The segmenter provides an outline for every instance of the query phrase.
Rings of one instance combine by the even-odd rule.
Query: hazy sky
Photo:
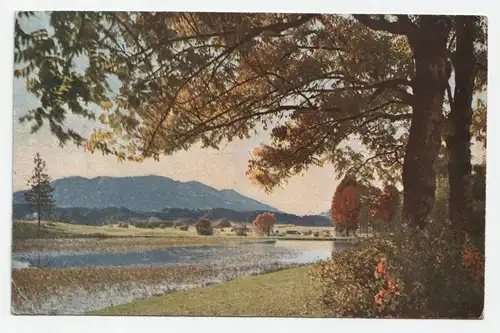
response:
[[[33,157],[37,151],[46,160],[49,172],[53,179],[77,175],[89,178],[100,176],[120,176],[153,175],[166,176],[179,181],[198,181],[218,189],[233,189],[242,194],[287,212],[299,214],[314,214],[326,211],[329,207],[332,195],[339,181],[335,179],[333,167],[330,163],[321,168],[317,167],[310,168],[303,176],[294,176],[282,189],[278,188],[271,194],[267,194],[261,189],[251,184],[245,174],[247,167],[250,150],[269,139],[266,132],[249,140],[235,141],[222,147],[219,151],[194,147],[187,152],[179,152],[172,156],[162,156],[159,163],[152,160],[141,163],[119,163],[114,156],[103,156],[99,153],[90,154],[72,145],[60,148],[57,141],[45,126],[37,134],[30,134],[29,125],[19,125],[18,118],[38,103],[35,97],[26,92],[24,80],[15,79],[14,84],[14,120],[13,185],[14,191],[24,189],[33,167]],[[71,127],[88,132],[92,130],[92,124],[68,115]],[[40,26],[40,21],[34,22],[34,26]]]

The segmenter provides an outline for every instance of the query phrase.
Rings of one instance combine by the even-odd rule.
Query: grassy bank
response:
[[[178,316],[279,316],[287,317],[300,316],[321,317],[325,315],[318,302],[320,288],[316,284],[309,276],[310,266],[305,266],[300,268],[288,269],[266,274],[241,278],[224,283],[211,286],[173,293],[127,304],[111,307],[99,311],[88,313],[92,315],[155,315]]]

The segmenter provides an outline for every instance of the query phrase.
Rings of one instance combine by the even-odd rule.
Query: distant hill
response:
[[[139,212],[159,212],[166,208],[182,208],[192,210],[207,210],[215,208],[229,209],[235,211],[262,211],[279,212],[277,209],[250,198],[244,196],[233,190],[218,190],[196,181],[184,182],[176,181],[166,177],[156,176],[139,176],[137,177],[100,177],[89,179],[82,177],[71,177],[59,179],[52,182],[54,189],[54,197],[57,207],[64,208],[76,207],[94,209],[101,209],[115,207],[120,207]],[[20,204],[25,203],[24,190],[13,193],[14,204]]]
[[[167,208],[160,212],[141,212],[133,211],[124,207],[114,207],[98,209],[82,208],[77,207],[65,208],[56,207],[50,216],[43,219],[70,223],[90,225],[101,225],[110,224],[118,222],[126,222],[133,223],[139,221],[172,221],[181,220],[185,223],[192,224],[200,217],[205,216],[214,221],[221,219],[228,219],[234,222],[245,223],[250,224],[261,211],[237,211],[220,208],[205,210],[191,210],[183,208]],[[307,216],[300,216],[277,212],[275,214],[278,224],[291,224],[305,226],[331,226],[329,218],[311,215]],[[36,218],[34,217],[28,204],[14,204],[13,209],[13,220],[27,220]]]

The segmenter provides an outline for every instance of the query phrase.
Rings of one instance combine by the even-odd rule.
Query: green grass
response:
[[[152,315],[175,316],[258,316],[291,317],[297,316],[320,317],[326,316],[319,305],[320,289],[308,274],[311,267],[306,266],[292,269],[288,269],[256,276],[246,277],[211,286],[173,293],[112,307],[89,313],[89,315]]]

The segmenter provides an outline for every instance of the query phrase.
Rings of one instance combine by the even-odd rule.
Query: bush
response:
[[[179,229],[179,230],[184,231],[188,231],[188,226],[181,226]]]
[[[323,304],[334,317],[393,318],[477,318],[482,314],[484,295],[484,258],[469,243],[459,242],[449,229],[436,229],[428,237],[410,230],[403,230],[395,234],[365,241],[353,250],[337,254],[329,261],[318,263],[311,272],[312,277],[321,281],[323,294],[322,299]]]
[[[197,221],[197,222],[195,226],[197,234],[202,235],[212,235],[213,233],[213,228],[211,222],[207,218],[203,217]]]

